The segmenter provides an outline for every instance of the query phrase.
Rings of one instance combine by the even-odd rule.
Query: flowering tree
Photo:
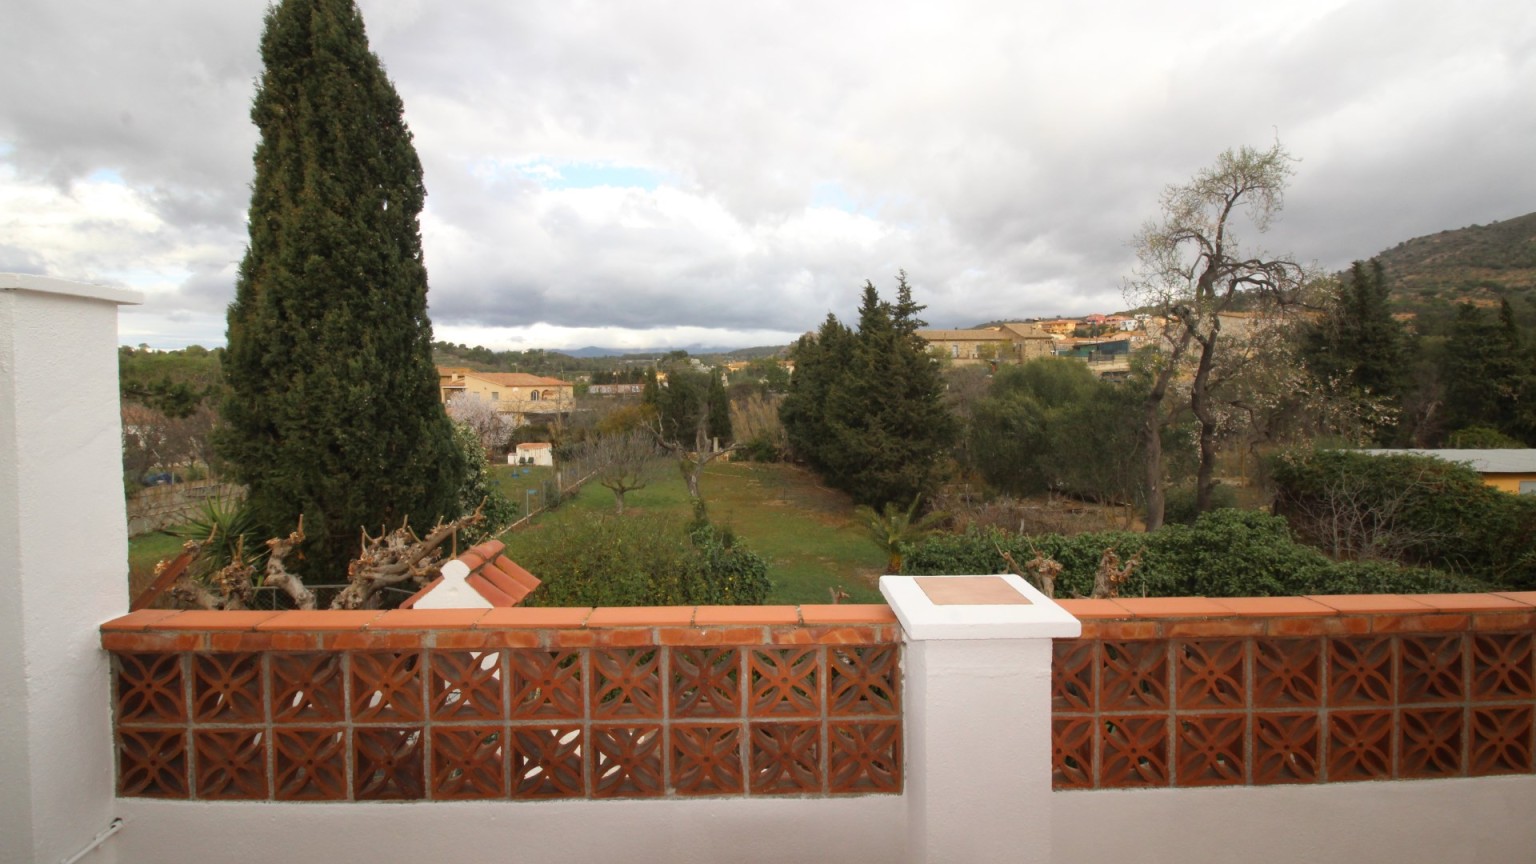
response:
[[[504,416],[489,402],[478,398],[468,393],[458,393],[449,399],[446,408],[449,417],[456,422],[470,428],[476,435],[485,451],[486,459],[494,459],[509,437],[510,430]]]

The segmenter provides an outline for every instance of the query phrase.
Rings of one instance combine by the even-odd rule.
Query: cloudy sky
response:
[[[967,326],[996,318],[1114,311],[1133,258],[1130,242],[1166,184],[1183,181],[1230,147],[1282,142],[1301,162],[1266,247],[1330,269],[1416,236],[1536,211],[1536,4],[1528,0],[1329,0],[1168,2],[1164,0],[841,0],[837,2],[682,0],[360,0],[372,45],[400,91],[422,160],[429,197],[422,221],[436,337],[499,348],[680,347],[785,344],[832,312],[850,319],[865,278],[888,291],[905,267],[934,327]],[[147,302],[120,315],[121,342],[166,347],[221,344],[245,231],[255,132],[248,119],[266,0],[5,0],[0,87],[0,269],[137,288]]]

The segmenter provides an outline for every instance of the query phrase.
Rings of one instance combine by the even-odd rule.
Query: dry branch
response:
[[[356,609],[377,608],[378,594],[383,588],[409,580],[423,581],[438,571],[440,559],[436,551],[448,540],[462,530],[483,520],[483,504],[474,512],[447,523],[439,522],[424,539],[417,536],[407,522],[393,532],[373,538],[364,531],[361,553],[348,567],[348,584],[336,597],[330,607],[334,609]]]

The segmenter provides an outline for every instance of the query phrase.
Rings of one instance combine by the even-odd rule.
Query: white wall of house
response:
[[[1400,862],[1416,864],[1513,864],[1536,861],[1536,777],[1529,776],[1416,780],[1286,786],[1185,789],[1067,791],[1056,793],[1053,807],[1055,864],[1099,864],[1103,862],[1135,862],[1139,864],[1365,864],[1369,862]]]
[[[114,815],[114,762],[107,664],[96,627],[126,610],[126,513],[120,478],[122,467],[116,343],[117,305],[141,302],[135,293],[39,277],[0,274],[0,779],[0,862],[59,862],[86,847]],[[107,848],[88,859],[93,864],[117,860]]]
[[[115,840],[123,861],[162,864],[259,861],[316,864],[357,861],[421,862],[464,861],[587,864],[594,861],[633,864],[890,864],[901,860],[905,836],[902,830],[903,800],[896,796],[837,798],[778,798],[629,801],[297,804],[172,802],[125,798],[120,809],[131,821]]]

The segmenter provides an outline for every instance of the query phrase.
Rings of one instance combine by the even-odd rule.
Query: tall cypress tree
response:
[[[858,330],[852,334],[830,315],[816,338],[803,337],[794,350],[796,369],[780,415],[792,448],[831,485],[848,492],[861,504],[910,503],[916,494],[932,492],[943,477],[942,455],[955,438],[956,423],[941,401],[943,387],[939,373],[916,330],[925,323],[915,317],[924,307],[913,302],[904,272],[899,277],[897,303],[883,302],[872,283],[866,283],[860,308]]]
[[[318,577],[340,577],[359,544],[360,529],[396,528],[406,519],[419,528],[458,513],[457,495],[466,467],[438,398],[418,218],[425,196],[421,169],[398,95],[367,43],[362,17],[352,0],[285,0],[268,11],[260,50],[265,67],[251,113],[260,132],[249,218],[249,246],[240,268],[236,296],[228,311],[227,399],[222,451],[247,489],[253,514],[269,532],[287,532],[303,514],[308,570]]]

